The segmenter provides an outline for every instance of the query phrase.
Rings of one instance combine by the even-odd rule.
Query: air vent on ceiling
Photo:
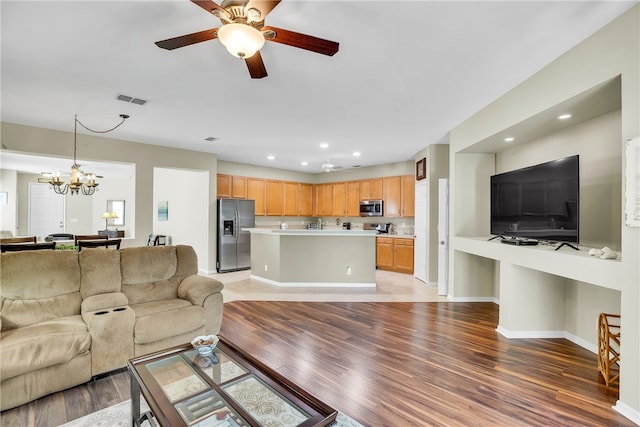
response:
[[[218,138],[210,136],[210,137],[205,138],[206,141],[212,142],[218,139]]]
[[[117,96],[117,99],[121,101],[131,103],[142,106],[146,104],[149,101],[139,98],[137,98],[126,95],[121,94]]]

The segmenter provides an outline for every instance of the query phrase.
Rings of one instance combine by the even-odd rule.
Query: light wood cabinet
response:
[[[382,199],[383,195],[382,178],[373,178],[375,179],[360,180],[360,200],[373,200]]]
[[[402,178],[401,205],[401,217],[415,217],[415,179],[413,175],[403,175]]]
[[[283,216],[284,198],[284,181],[266,180],[266,216]]]
[[[266,194],[265,196],[266,183],[264,179],[247,177],[247,199],[253,199],[255,202],[255,216],[262,216],[266,215]]]
[[[394,263],[393,238],[383,237],[376,237],[376,265],[378,269],[385,270],[389,270],[393,271]]]
[[[298,190],[298,196],[299,216],[313,216],[313,185],[311,184],[299,183]]]
[[[284,182],[284,186],[283,190],[284,194],[283,211],[283,215],[288,216],[295,216],[299,215],[299,186],[301,185],[296,182]]]
[[[241,176],[232,176],[231,181],[231,197],[234,198],[247,199],[247,177]]]
[[[325,184],[318,184],[316,187],[316,197],[317,201],[316,204],[317,208],[316,213],[319,216],[329,216],[333,214],[333,184],[329,183]]]
[[[231,182],[232,176],[223,174],[217,174],[217,198],[231,198]]]
[[[393,176],[391,177],[386,177],[382,178],[383,188],[383,197],[384,202],[383,211],[385,217],[397,217],[401,216],[401,194],[402,180],[401,176]]]
[[[332,211],[334,216],[346,216],[346,182],[340,183],[333,183],[333,206]]]
[[[360,214],[359,202],[360,200],[360,185],[359,181],[350,181],[346,183],[346,204],[347,202],[346,211],[346,217],[358,217]]]
[[[413,239],[405,238],[381,237],[377,237],[376,242],[376,265],[378,269],[413,274],[414,270],[414,243]]]

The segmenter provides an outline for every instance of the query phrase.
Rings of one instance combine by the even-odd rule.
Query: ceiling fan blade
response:
[[[264,20],[267,15],[279,4],[281,0],[249,0],[245,7],[245,11],[252,8],[259,10],[261,14],[260,20]]]
[[[214,2],[210,0],[190,0],[194,3],[202,8],[206,11],[210,13],[213,13],[213,11],[218,9],[224,11],[224,9],[220,6]]]
[[[267,72],[259,51],[252,56],[248,58],[244,58],[246,63],[250,74],[252,79],[258,79],[263,78],[267,76]]]
[[[326,55],[331,56],[338,52],[339,47],[339,43],[291,31],[269,26],[264,26],[262,32],[270,30],[275,32],[275,37],[265,39],[267,40],[299,48]]]
[[[155,42],[157,46],[164,49],[171,50],[213,39],[217,38],[217,28],[213,28],[195,33],[189,34]]]

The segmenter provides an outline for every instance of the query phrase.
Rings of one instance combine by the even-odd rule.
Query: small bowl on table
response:
[[[197,350],[200,355],[210,355],[213,351],[219,341],[219,337],[216,335],[208,335],[204,336],[198,336],[194,338],[191,342],[192,346]]]

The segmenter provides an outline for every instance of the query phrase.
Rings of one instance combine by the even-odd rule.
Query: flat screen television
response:
[[[491,234],[502,238],[517,239],[530,239],[541,241],[579,243],[579,156],[575,155],[491,176]]]

